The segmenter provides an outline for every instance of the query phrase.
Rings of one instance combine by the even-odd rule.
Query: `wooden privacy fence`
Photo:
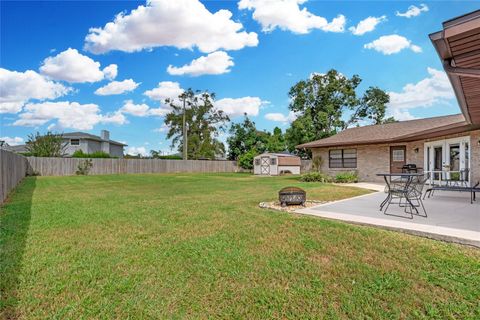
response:
[[[176,160],[154,159],[91,159],[93,165],[88,173],[92,175],[109,174],[155,173],[195,172],[200,173],[231,172],[238,172],[243,170],[238,168],[235,161],[203,160]],[[87,159],[79,158],[50,158],[28,157],[29,169],[29,174],[38,174],[44,176],[58,176],[75,175],[81,161],[85,161]]]
[[[27,162],[26,158],[20,155],[4,150],[0,150],[0,204],[4,202],[11,190],[15,188],[22,179],[26,176],[27,168]]]

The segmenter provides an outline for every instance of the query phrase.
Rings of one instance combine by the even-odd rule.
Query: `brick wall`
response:
[[[406,145],[406,163],[413,163],[420,167],[424,167],[424,143],[426,142],[470,135],[471,161],[470,160],[471,172],[471,180],[475,182],[480,180],[480,129],[472,132],[439,137],[434,139],[422,140],[412,142],[385,144],[350,146],[346,148],[357,148],[357,166],[356,170],[361,181],[375,181],[379,182],[383,181],[383,177],[377,177],[376,174],[390,171],[390,146],[401,145]],[[312,148],[312,157],[319,156],[323,159],[322,167],[322,171],[333,176],[340,172],[351,171],[356,169],[345,169],[329,168],[328,155],[329,150],[342,148],[331,147],[329,148]]]

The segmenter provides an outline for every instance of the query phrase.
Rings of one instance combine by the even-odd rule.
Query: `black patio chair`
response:
[[[429,174],[420,176],[409,181],[403,182],[396,182],[391,184],[389,192],[390,196],[385,209],[384,214],[389,215],[396,216],[413,219],[413,215],[417,215],[427,217],[427,213],[422,200],[422,196],[424,187],[426,183],[429,179]],[[411,215],[408,217],[387,213],[390,204],[397,204],[401,207],[404,208],[404,212]],[[424,214],[420,214],[418,208],[422,209]]]

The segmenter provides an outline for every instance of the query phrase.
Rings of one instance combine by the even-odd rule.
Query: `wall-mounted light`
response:
[[[414,152],[417,153],[419,152],[419,148],[417,146],[415,149],[414,147]]]

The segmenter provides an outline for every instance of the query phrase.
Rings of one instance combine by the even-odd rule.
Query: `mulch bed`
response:
[[[260,202],[259,205],[260,208],[269,209],[280,211],[289,212],[293,212],[300,209],[310,208],[311,207],[330,202],[330,201],[308,200],[307,199],[304,206],[300,205],[291,205],[284,207],[282,207],[279,201],[264,202]]]

